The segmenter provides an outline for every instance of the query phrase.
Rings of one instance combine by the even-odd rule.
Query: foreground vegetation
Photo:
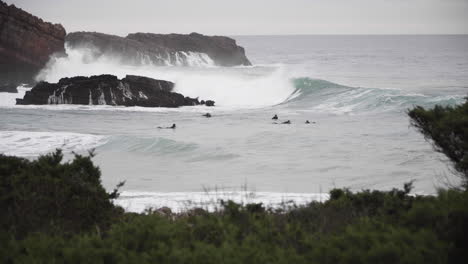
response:
[[[76,155],[73,161],[63,162],[62,152],[58,151],[33,161],[0,155],[0,263],[7,263],[335,263],[465,263],[468,258],[468,193],[465,184],[462,188],[442,190],[435,196],[411,196],[411,183],[405,184],[401,190],[351,192],[345,189],[335,189],[330,192],[330,199],[325,202],[313,202],[305,206],[286,209],[266,209],[260,204],[241,205],[228,201],[223,202],[222,210],[210,213],[200,208],[181,214],[173,214],[168,211],[149,211],[143,214],[126,213],[120,208],[113,205],[112,200],[118,196],[118,189],[108,194],[100,183],[100,171],[91,161],[92,156]],[[466,123],[459,123],[460,117],[467,122],[466,103],[458,108],[444,108],[429,110],[417,108],[409,112],[414,124],[430,139],[434,139],[434,144],[454,162],[456,170],[466,177],[467,140]],[[446,144],[446,137],[437,137],[438,133],[448,133],[450,140]],[[458,147],[450,155],[446,148]],[[460,129],[451,133],[447,126]],[[452,112],[461,116],[451,119]]]

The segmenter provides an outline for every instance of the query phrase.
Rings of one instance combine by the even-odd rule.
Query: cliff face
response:
[[[61,25],[48,23],[12,5],[8,5],[0,0],[0,83],[12,83],[31,82],[36,74],[47,62],[53,53],[64,53],[65,30]]]
[[[176,34],[171,34],[165,35],[161,34],[141,33],[133,33],[135,34],[130,34],[125,38],[135,40],[150,46],[157,46],[170,48],[175,51],[194,52],[198,52],[206,54],[215,61],[217,65],[224,66],[251,65],[245,54],[244,48],[237,45],[234,39],[222,36],[206,36],[196,33],[192,33],[188,35]]]
[[[112,56],[121,58],[124,62],[132,64],[145,63],[149,62],[158,65],[163,65],[170,64],[174,65],[195,66],[202,63],[224,66],[251,65],[250,61],[246,57],[244,49],[236,44],[235,40],[227,37],[217,36],[206,36],[196,33],[192,33],[188,35],[174,34],[162,35],[164,34],[140,33],[130,34],[125,38],[117,36],[93,32],[75,32],[67,35],[66,40],[67,45],[73,48],[96,48],[94,51],[97,56],[107,54]]]
[[[202,104],[195,98],[184,97],[182,94],[172,92],[174,84],[171,82],[139,76],[128,75],[124,78],[120,80],[115,76],[111,75],[98,75],[100,76],[83,77],[63,78],[57,83],[40,82],[32,89],[26,93],[23,99],[17,99],[17,104],[27,105],[32,104],[40,105],[47,104],[70,104],[93,105],[109,105],[132,106],[155,107],[173,107],[197,105]]]

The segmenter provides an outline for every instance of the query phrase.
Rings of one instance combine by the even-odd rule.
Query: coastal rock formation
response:
[[[65,29],[61,25],[48,23],[12,5],[8,5],[0,0],[0,85],[5,84],[12,84],[29,83],[33,81],[34,77],[38,72],[47,62],[51,54],[58,53],[64,54]]]
[[[246,56],[244,49],[236,44],[236,40],[222,36],[206,36],[196,33],[192,33],[188,35],[176,34],[166,34],[139,33],[129,34],[126,38],[122,37],[94,32],[74,32],[67,35],[66,40],[66,44],[72,48],[91,48],[95,57],[105,55],[109,55],[113,57],[118,57],[125,63],[132,64],[151,63],[157,65],[167,65],[196,66],[202,64],[209,64],[223,66],[252,65]]]
[[[200,103],[197,98],[193,98],[185,97],[181,94],[172,92],[175,83],[139,76],[128,75],[124,78],[120,80],[115,76],[111,75],[98,75],[100,76],[83,77],[63,78],[57,83],[40,82],[36,86],[26,93],[23,99],[17,99],[17,104],[25,105],[32,104],[42,105],[45,104],[70,104],[93,105],[109,105],[132,106],[155,107],[173,107],[199,105]]]

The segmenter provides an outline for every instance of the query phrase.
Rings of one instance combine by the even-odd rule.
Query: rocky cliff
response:
[[[13,83],[31,82],[36,74],[47,62],[53,53],[64,53],[65,30],[61,25],[48,23],[12,5],[8,5],[0,0],[0,84]]]
[[[83,77],[63,78],[57,83],[40,82],[34,87],[26,93],[23,99],[17,99],[17,103],[22,105],[35,104],[41,105],[46,104],[70,104],[93,105],[111,105],[132,106],[155,107],[173,107],[199,105],[200,103],[197,99],[186,97],[178,93],[172,92],[174,84],[171,82],[139,76],[128,75],[124,78],[120,80],[115,76],[111,75],[98,75],[100,76]]]
[[[122,37],[93,32],[75,32],[67,35],[66,40],[67,45],[72,48],[95,48],[93,51],[96,57],[104,55],[121,58],[123,62],[131,64],[148,63],[152,63],[158,65],[168,65],[197,66],[197,64],[212,64],[224,66],[251,65],[245,54],[244,49],[236,44],[235,40],[227,37],[219,36],[206,36],[196,33],[192,33],[188,35],[174,34],[162,35],[164,34],[141,33],[129,34],[126,38]]]

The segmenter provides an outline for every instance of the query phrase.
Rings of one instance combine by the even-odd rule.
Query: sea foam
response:
[[[217,106],[246,107],[258,107],[269,106],[281,103],[294,91],[294,87],[290,80],[290,76],[280,67],[250,67],[246,68],[240,67],[229,68],[223,67],[215,67],[209,57],[203,54],[187,52],[183,53],[185,64],[180,61],[171,62],[169,66],[157,66],[147,62],[142,58],[141,62],[135,65],[123,64],[118,59],[104,55],[97,58],[93,57],[93,52],[85,49],[73,49],[67,48],[68,57],[56,57],[51,59],[47,65],[37,76],[38,81],[58,82],[62,77],[87,76],[105,74],[111,74],[123,78],[126,74],[146,76],[153,78],[171,81],[175,83],[175,91],[187,96],[215,100]]]
[[[94,148],[107,142],[107,137],[97,135],[63,132],[41,132],[19,131],[0,131],[0,153],[7,155],[10,155],[24,157],[35,157],[42,154],[45,154],[58,148],[62,149],[64,152],[81,151],[86,151]]]
[[[169,207],[174,212],[182,212],[197,208],[202,208],[209,211],[214,211],[221,208],[221,200],[226,201],[231,200],[235,202],[244,204],[253,203],[261,203],[268,208],[285,208],[296,205],[304,205],[313,201],[324,201],[328,199],[330,195],[323,193],[288,193],[266,192],[232,191],[217,191],[195,192],[141,192],[123,191],[120,196],[114,203],[121,206],[128,212],[142,212],[148,209],[157,209],[163,207]]]

